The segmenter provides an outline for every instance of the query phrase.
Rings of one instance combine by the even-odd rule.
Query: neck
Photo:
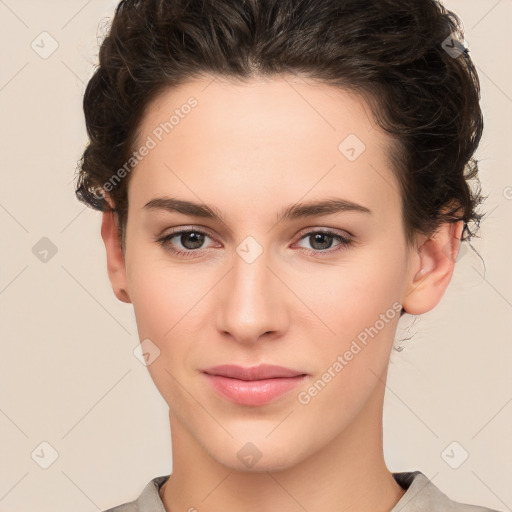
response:
[[[382,430],[382,410],[385,382],[379,382],[369,400],[354,421],[336,437],[310,456],[290,467],[273,471],[240,471],[224,466],[211,457],[170,411],[170,420],[172,436],[173,466],[172,474],[159,492],[167,512],[199,510],[203,512],[224,511],[265,512],[304,512],[346,512],[356,510],[360,512],[390,511],[405,492],[396,482],[386,466],[383,455]]]

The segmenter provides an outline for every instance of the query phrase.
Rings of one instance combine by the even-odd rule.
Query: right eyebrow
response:
[[[144,205],[144,209],[162,210],[194,216],[216,220],[222,223],[224,223],[221,212],[216,208],[205,204],[195,203],[190,201],[175,199],[177,198],[167,198],[161,197],[152,199]]]

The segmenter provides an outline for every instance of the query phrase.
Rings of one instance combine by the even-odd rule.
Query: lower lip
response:
[[[303,375],[292,377],[273,378],[260,380],[247,381],[215,375],[205,374],[209,382],[218,393],[233,402],[242,405],[256,406],[270,403],[285,393],[293,389],[305,380],[308,375]]]

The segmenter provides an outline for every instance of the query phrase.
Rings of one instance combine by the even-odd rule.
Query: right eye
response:
[[[167,234],[156,240],[164,249],[176,255],[187,257],[193,257],[191,253],[196,253],[202,251],[201,246],[204,244],[205,238],[210,238],[206,232],[195,228],[193,229],[180,229]],[[181,244],[181,248],[176,249],[175,247],[176,243]],[[177,243],[172,241],[177,238]]]

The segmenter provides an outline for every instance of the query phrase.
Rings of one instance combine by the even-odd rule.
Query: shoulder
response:
[[[145,487],[142,492],[136,500],[122,504],[104,511],[102,512],[166,512],[158,492],[160,488],[169,477],[169,475],[159,476],[152,479]]]
[[[393,473],[394,478],[400,486],[406,490],[406,492],[392,510],[391,512],[433,512],[437,511],[448,512],[500,512],[495,510],[480,506],[467,504],[453,501],[438,488],[424,474],[419,471],[411,472]]]
[[[500,511],[479,506],[467,504],[453,501],[439,489],[420,471],[410,472],[393,473],[395,480],[406,492],[390,512],[496,512]],[[168,479],[169,475],[154,477],[146,486],[136,500],[122,504],[102,512],[166,512],[158,492],[163,483]]]

